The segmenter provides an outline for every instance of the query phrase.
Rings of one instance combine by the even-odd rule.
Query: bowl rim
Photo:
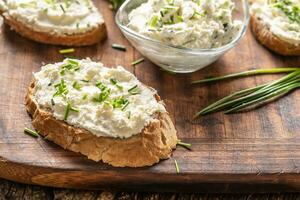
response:
[[[119,18],[120,15],[127,5],[131,0],[126,0],[121,6],[118,10],[115,16],[115,22],[117,25],[121,30],[121,31],[134,36],[140,39],[145,40],[164,47],[176,49],[177,51],[181,51],[186,53],[199,54],[205,53],[207,54],[219,52],[220,53],[228,50],[232,48],[237,45],[237,44],[245,34],[247,30],[250,18],[250,16],[249,5],[248,0],[242,0],[244,13],[242,28],[241,29],[235,38],[230,42],[220,47],[208,49],[193,48],[189,48],[171,45],[171,44],[164,43],[158,40],[156,40],[138,33],[139,32],[137,32],[122,24]]]

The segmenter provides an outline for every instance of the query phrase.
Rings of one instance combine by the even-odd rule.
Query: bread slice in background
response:
[[[281,55],[290,56],[300,56],[300,45],[296,45],[282,40],[271,32],[269,27],[264,23],[263,19],[262,19],[258,17],[254,14],[252,14],[251,19],[251,28],[253,33],[259,42],[271,50]]]
[[[104,20],[96,27],[83,33],[65,34],[67,33],[57,33],[56,30],[50,31],[52,32],[47,31],[35,30],[32,26],[17,19],[10,15],[7,9],[4,9],[5,5],[5,0],[0,0],[2,5],[0,11],[5,23],[7,24],[14,30],[19,34],[24,37],[41,43],[57,45],[70,46],[84,46],[96,44],[106,38],[107,34],[106,26],[105,25]],[[102,17],[101,13],[98,14]]]
[[[47,139],[57,144],[66,149],[80,153],[95,161],[102,161],[116,167],[137,167],[150,166],[156,163],[161,159],[166,159],[170,157],[173,149],[176,148],[177,141],[176,131],[168,113],[158,113],[155,119],[141,131],[142,132],[129,138],[121,139],[106,137],[97,137],[85,129],[77,128],[68,124],[63,121],[55,119],[50,110],[41,109],[33,97],[35,82],[33,81],[28,89],[25,101],[26,109],[33,119],[32,124],[37,131]]]

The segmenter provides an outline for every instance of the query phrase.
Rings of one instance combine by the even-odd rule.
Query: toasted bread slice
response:
[[[106,38],[107,34],[106,27],[104,21],[97,26],[82,33],[75,33],[71,34],[61,33],[56,33],[56,30],[51,31],[37,30],[28,24],[21,21],[17,19],[8,12],[7,8],[4,9],[2,5],[0,12],[3,18],[4,18],[4,22],[10,26],[14,30],[19,34],[24,37],[33,40],[37,42],[48,44],[68,46],[84,46],[96,44]]]
[[[251,19],[251,27],[253,34],[254,34],[258,41],[271,50],[281,55],[290,56],[300,56],[300,45],[296,45],[282,40],[271,32],[268,26],[264,23],[263,19],[260,18],[252,14]]]
[[[57,144],[66,149],[80,153],[95,161],[101,161],[117,167],[135,167],[150,166],[156,163],[161,159],[166,159],[170,157],[172,150],[176,147],[177,141],[176,131],[168,113],[158,113],[155,120],[143,129],[141,133],[125,139],[120,139],[105,137],[100,137],[96,136],[84,129],[75,127],[68,124],[63,121],[55,119],[49,110],[41,109],[33,97],[35,82],[33,81],[28,89],[28,90],[25,100],[26,109],[33,119],[32,124],[37,131],[47,139]]]

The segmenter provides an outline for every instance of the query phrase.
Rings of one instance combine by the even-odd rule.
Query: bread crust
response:
[[[137,167],[150,166],[156,163],[161,159],[166,159],[170,157],[173,149],[176,148],[177,141],[176,130],[167,112],[158,114],[157,118],[144,128],[141,133],[126,139],[121,139],[105,137],[98,137],[86,130],[69,125],[63,121],[54,118],[51,112],[40,108],[33,98],[33,94],[35,85],[34,81],[32,81],[25,97],[25,105],[28,112],[33,117],[32,125],[38,132],[48,140],[52,141],[64,148],[72,151],[80,153],[95,161],[102,161],[116,167]]]
[[[266,26],[262,19],[258,17],[254,14],[252,14],[251,19],[251,28],[253,33],[257,39],[258,41],[271,50],[281,55],[290,56],[300,56],[300,45],[298,45],[292,44],[282,40],[275,35],[271,32],[268,26]]]
[[[1,13],[4,19],[5,24],[6,23],[14,30],[19,34],[24,37],[33,40],[37,42],[48,44],[68,46],[86,46],[95,44],[101,41],[107,37],[107,33],[105,24],[103,23],[94,29],[88,32],[82,34],[66,35],[53,34],[45,32],[36,31],[29,27],[27,25],[12,18],[7,14],[6,14]]]

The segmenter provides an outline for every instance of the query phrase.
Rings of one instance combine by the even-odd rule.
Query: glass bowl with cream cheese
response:
[[[214,62],[222,55],[235,46],[246,32],[249,20],[249,10],[247,0],[220,0],[216,1],[212,0],[127,0],[120,8],[116,15],[116,22],[124,35],[138,51],[154,63],[166,70],[177,73],[188,73],[196,71]]]

